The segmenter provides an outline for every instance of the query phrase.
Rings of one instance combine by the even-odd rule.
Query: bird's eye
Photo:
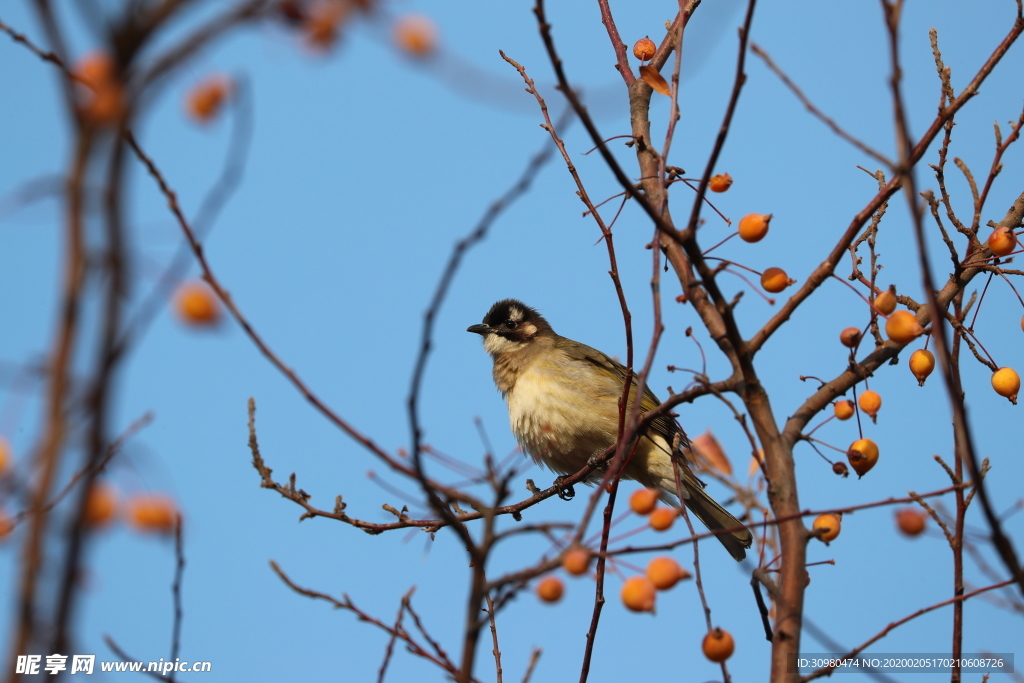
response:
[[[516,321],[511,320],[507,320],[509,321],[506,321],[504,325],[505,325],[506,329],[511,330],[516,329],[517,325]]]

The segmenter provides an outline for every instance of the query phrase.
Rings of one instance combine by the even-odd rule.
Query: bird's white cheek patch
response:
[[[484,337],[484,345],[485,351],[493,357],[504,353],[513,352],[523,347],[522,343],[509,340],[499,335],[491,333]]]

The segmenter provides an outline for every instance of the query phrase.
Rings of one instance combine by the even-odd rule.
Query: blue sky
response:
[[[254,128],[242,180],[204,243],[213,271],[277,354],[333,409],[392,453],[410,443],[405,401],[426,307],[451,250],[547,141],[535,103],[497,49],[524,64],[556,113],[562,108],[528,2],[439,4],[400,2],[350,26],[336,51],[317,57],[279,26],[239,30],[177,71],[135,128],[140,142],[159,165],[191,216],[221,170],[234,119],[199,128],[183,115],[182,96],[211,71],[246,79]],[[300,585],[350,599],[390,623],[406,590],[434,636],[457,658],[468,574],[464,553],[452,533],[397,532],[375,537],[323,518],[298,523],[300,508],[261,488],[247,448],[246,400],[255,397],[262,454],[281,481],[291,472],[322,508],[342,494],[351,515],[372,521],[390,520],[380,505],[406,502],[369,473],[413,495],[417,493],[319,415],[232,323],[208,333],[184,328],[168,309],[156,319],[123,367],[114,423],[119,430],[149,411],[155,417],[110,467],[109,479],[123,492],[168,491],[181,503],[186,523],[183,659],[212,661],[215,679],[375,680],[387,637],[347,613],[294,594],[269,570],[272,558]],[[541,309],[558,332],[624,358],[623,328],[598,229],[586,216],[564,164],[554,160],[466,257],[439,314],[421,401],[426,442],[476,466],[485,452],[473,419],[478,418],[499,457],[516,447],[479,338],[465,332],[498,298],[515,297]],[[718,168],[736,181],[715,205],[734,220],[751,211],[775,214],[770,235],[755,246],[732,240],[718,254],[759,270],[776,264],[802,282],[876,190],[873,161],[814,120],[757,58],[748,57],[748,82]],[[54,69],[5,37],[0,40],[0,306],[6,323],[1,345],[0,424],[23,468],[39,427],[41,387],[12,389],[10,368],[43,357],[54,331],[62,206],[53,198],[22,205],[9,199],[24,183],[61,174],[70,155]],[[884,28],[878,4],[787,1],[759,5],[751,35],[823,111],[877,150],[894,155]],[[806,616],[837,641],[852,648],[898,618],[952,596],[951,554],[937,530],[911,542],[894,531],[891,508],[877,508],[846,517],[842,536],[829,547],[812,542],[808,559],[836,563],[812,568]],[[919,389],[902,360],[870,380],[885,402],[877,425],[864,426],[883,451],[878,467],[863,479],[838,479],[808,446],[796,448],[801,505],[808,510],[841,507],[949,486],[933,455],[952,460],[948,410],[938,375]],[[101,638],[106,633],[140,660],[169,656],[173,547],[117,526],[91,544],[77,629],[82,651],[113,659]],[[591,681],[666,677],[703,682],[721,675],[699,652],[705,623],[692,582],[660,596],[657,616],[627,614],[617,601],[620,578],[611,576]],[[926,32],[934,25],[958,91],[1010,29],[1016,6],[1006,0],[966,6],[952,2],[909,3],[905,11],[902,44],[910,128],[919,135],[935,113],[940,92]],[[838,330],[866,323],[866,306],[841,282],[829,282],[800,310],[757,358],[777,417],[783,421],[814,389],[799,376],[835,377],[846,365]],[[739,3],[705,0],[687,33],[680,121],[670,162],[699,176],[725,107],[735,66]],[[541,605],[526,591],[499,616],[502,661],[508,679],[520,680],[533,646],[544,648],[534,681],[577,678],[592,602],[592,582],[575,578],[558,606]],[[628,133],[628,104],[595,3],[569,2],[550,7],[550,21],[570,78],[581,87],[604,136]],[[732,631],[739,645],[729,667],[737,680],[766,680],[769,650],[749,590],[750,569],[705,543],[702,559],[714,622]],[[992,461],[989,489],[1000,511],[1020,501],[1019,410],[990,392],[988,370],[966,356],[963,373],[978,452]],[[957,121],[952,151],[982,177],[992,161],[994,119],[1003,124],[1020,116],[1022,54],[1017,44]],[[134,163],[130,182],[132,242],[137,252],[136,297],[147,293],[182,238],[152,180]],[[665,366],[697,367],[700,358],[683,331],[694,326],[715,380],[728,370],[690,308],[673,303],[678,287],[664,277],[665,333],[650,382],[661,396],[688,381]],[[649,223],[630,206],[615,225],[616,247],[639,350],[646,349],[651,327]],[[1004,282],[994,281],[974,329],[1000,364],[1020,367],[1021,306]],[[891,204],[878,242],[885,268],[880,279],[921,300],[909,214],[902,199]],[[1012,652],[1019,644],[1019,616],[977,599],[966,607],[965,652]],[[875,652],[940,653],[949,650],[951,613],[947,607],[903,626],[873,648]],[[406,58],[389,44],[389,18],[412,12],[429,15],[439,26],[442,52],[426,65]],[[726,408],[707,398],[678,411],[691,435],[712,428],[742,473],[750,450]],[[580,125],[564,130],[565,143],[593,199],[619,192]],[[613,4],[623,40],[660,36],[676,4]],[[983,221],[1001,216],[1021,191],[1021,147],[1009,150]],[[22,535],[0,547],[0,637],[11,628],[15,563]],[[533,537],[498,549],[492,574],[530,565],[552,548]],[[389,680],[442,679],[441,672],[398,649]],[[737,311],[743,333],[750,335],[772,315],[773,307],[748,291]],[[586,495],[568,504],[553,499],[527,512],[526,521],[579,519]],[[43,43],[27,2],[0,8],[0,19]],[[76,56],[97,46],[78,14],[63,8]],[[842,447],[857,438],[855,424],[831,423],[814,434]],[[969,188],[952,168],[949,185],[958,210],[969,216]],[[706,211],[705,247],[728,235],[729,229]],[[661,97],[652,112],[656,140],[663,135],[668,101]],[[945,278],[948,260],[933,233],[935,276]],[[692,205],[688,189],[672,194],[677,219]],[[477,671],[480,680],[495,680],[485,644]],[[632,150],[612,145],[627,170],[636,170]],[[1020,545],[1024,529],[1019,513],[1005,523]],[[805,633],[804,652],[831,651]],[[528,476],[545,485],[552,475],[532,468],[517,483]],[[922,189],[936,184],[923,165],[917,178]],[[742,280],[721,278],[732,293],[748,287]],[[990,583],[970,564],[970,586]],[[976,504],[968,526],[985,529]],[[693,556],[683,547],[676,557],[689,567]],[[631,541],[659,542],[649,530]],[[434,464],[437,477],[460,479]]]

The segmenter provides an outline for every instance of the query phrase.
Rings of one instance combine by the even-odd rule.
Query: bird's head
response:
[[[466,331],[480,334],[483,338],[485,350],[493,357],[519,350],[534,342],[539,335],[554,334],[550,325],[538,311],[514,299],[505,299],[494,304],[485,316],[482,323],[470,326]]]

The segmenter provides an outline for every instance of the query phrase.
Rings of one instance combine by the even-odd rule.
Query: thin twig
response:
[[[821,111],[814,104],[760,46],[752,42],[750,47],[752,52],[763,60],[767,66],[800,101],[808,111],[828,127],[837,135],[891,170],[894,166],[892,161],[840,127],[836,122]]]

